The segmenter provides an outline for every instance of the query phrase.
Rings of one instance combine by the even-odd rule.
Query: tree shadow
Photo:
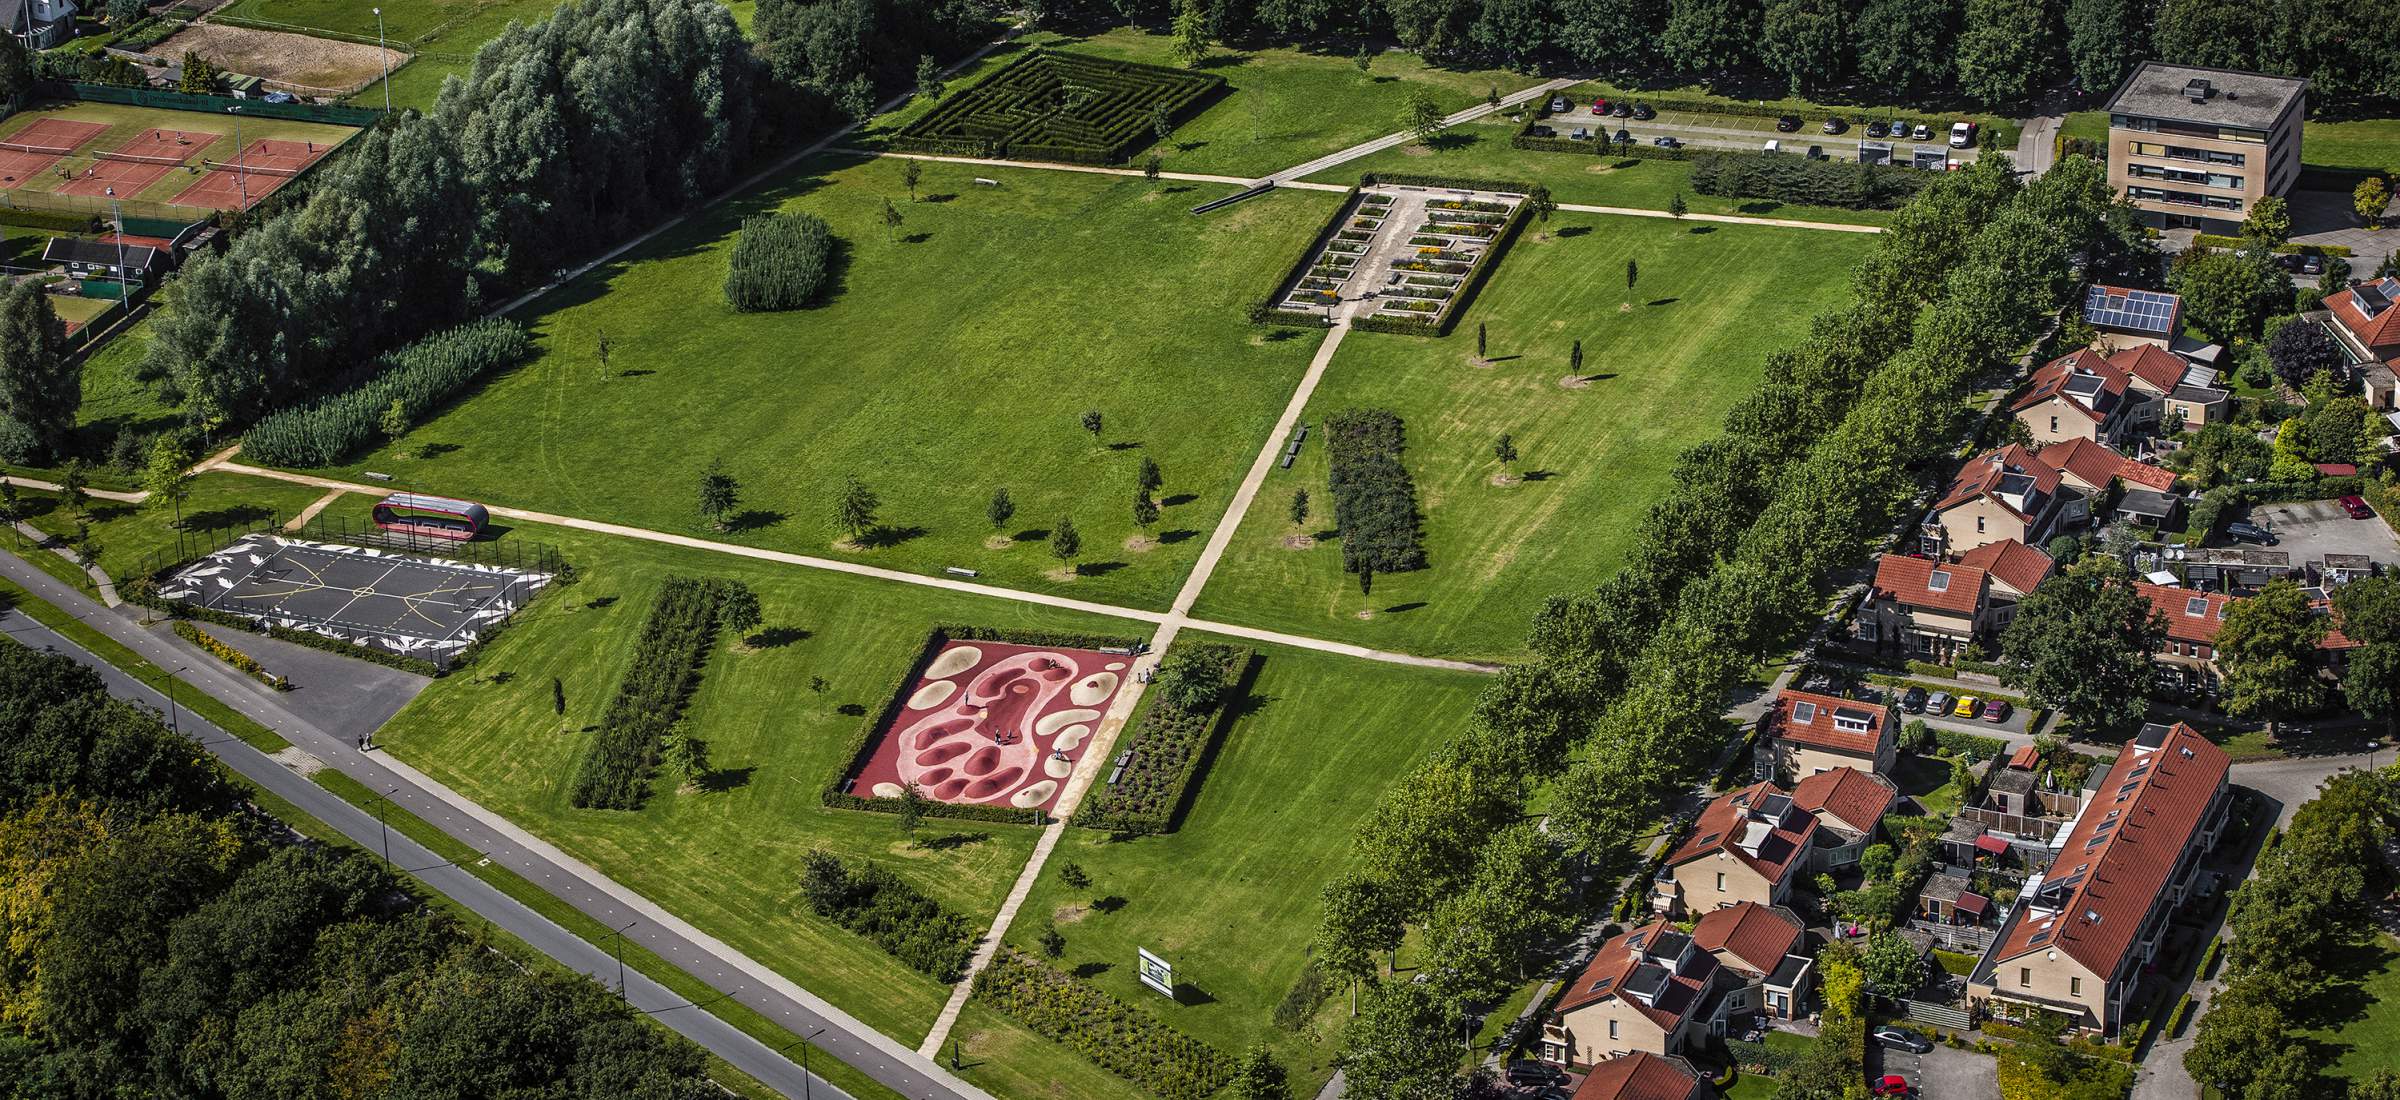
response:
[[[1130,564],[1122,561],[1104,561],[1102,562],[1083,562],[1074,566],[1074,573],[1080,577],[1100,577],[1124,569]]]
[[[1072,970],[1073,975],[1079,979],[1088,980],[1098,977],[1113,968],[1113,964],[1105,962],[1095,961],[1078,964]]]
[[[272,510],[253,504],[241,504],[203,512],[191,513],[185,517],[186,530],[204,530],[257,523],[273,518]],[[102,518],[102,512],[96,509],[93,516],[96,521]]]
[[[727,533],[741,533],[778,525],[788,518],[786,514],[780,511],[761,509],[748,509],[733,516],[726,522],[725,529]]]
[[[1484,361],[1488,364],[1495,364],[1517,360],[1524,357],[1520,354],[1512,354],[1512,355],[1489,357]]]
[[[1523,480],[1529,482],[1541,482],[1556,476],[1555,472],[1546,469],[1527,470],[1520,475]]]
[[[1212,70],[1243,67],[1251,63],[1253,57],[1246,53],[1227,53],[1213,55],[1199,61],[1193,68],[1204,70]]]
[[[1556,236],[1563,238],[1572,238],[1587,235],[1593,231],[1593,227],[1587,225],[1566,226],[1555,231]]]
[[[1039,542],[1047,539],[1052,532],[1048,529],[1035,529],[1029,528],[1018,532],[1011,537],[1014,542],[1021,543]]]
[[[1740,204],[1736,209],[1741,213],[1753,215],[1762,215],[1782,209],[1783,203],[1772,201],[1754,201]]]
[[[1454,152],[1479,143],[1481,139],[1476,135],[1461,133],[1454,130],[1446,130],[1424,140],[1423,144],[1438,153]]]
[[[1215,1003],[1215,998],[1193,983],[1178,981],[1173,986],[1173,999],[1178,1005],[1191,1006]]]
[[[940,193],[938,194],[929,194],[922,197],[921,201],[928,204],[944,204],[954,201],[958,196],[954,193]]]
[[[1163,545],[1175,545],[1197,536],[1199,532],[1185,527],[1163,532],[1158,536],[1158,541]]]
[[[621,598],[613,594],[594,598],[584,604],[585,609],[595,610],[604,609],[614,605]]]
[[[1093,900],[1091,904],[1093,910],[1104,914],[1117,912],[1127,905],[1127,899],[1119,895],[1110,895]]]
[[[1263,338],[1269,342],[1277,343],[1284,342],[1300,337],[1302,334],[1299,330],[1286,328],[1275,328]]]
[[[1177,185],[1162,189],[1160,194],[1171,195],[1186,193],[1196,189],[1189,185]]]
[[[708,792],[721,792],[734,790],[747,786],[753,777],[756,770],[755,766],[714,770],[698,784],[701,790]]]
[[[431,442],[418,445],[416,449],[419,458],[436,458],[462,450],[461,444],[446,442]]]
[[[757,649],[781,648],[813,637],[813,632],[803,628],[785,625],[779,625],[761,629],[744,640],[745,644]]]
[[[1416,610],[1427,606],[1426,601],[1412,601],[1390,606],[1384,609],[1384,613],[1402,613]]]
[[[1612,380],[1618,377],[1617,373],[1610,372],[1581,376],[1581,381],[1587,383]]]
[[[1198,499],[1196,494],[1186,493],[1179,493],[1164,498],[1160,501],[1161,507],[1173,507],[1191,503]]]
[[[916,847],[930,851],[950,851],[965,847],[984,843],[990,840],[990,834],[979,832],[954,832],[923,838],[916,843]]]
[[[1106,449],[1112,452],[1119,452],[1141,448],[1144,444],[1139,441],[1118,441],[1106,444]]]
[[[1706,235],[1711,234],[1717,231],[1717,227],[1701,225],[1703,226],[1692,226],[1686,231],[1692,235]]]
[[[855,703],[846,703],[836,707],[836,713],[848,717],[863,717],[867,712],[865,706]]]
[[[627,368],[617,373],[619,378],[632,378],[643,377],[655,374],[655,370]]]
[[[882,549],[894,547],[925,536],[931,533],[925,527],[913,525],[878,525],[856,540],[858,546],[868,549]]]
[[[1211,142],[1204,140],[1177,142],[1174,147],[1179,152],[1191,152],[1207,146]]]
[[[1670,296],[1662,298],[1650,300],[1645,305],[1654,307],[1673,304],[1681,300],[1679,297]]]

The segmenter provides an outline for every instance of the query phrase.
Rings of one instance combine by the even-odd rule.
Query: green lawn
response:
[[[1466,719],[1483,678],[1365,662],[1318,652],[1267,646],[1245,713],[1229,731],[1185,821],[1174,834],[1118,841],[1086,830],[1070,829],[1010,932],[1009,940],[1032,951],[1053,919],[1068,940],[1063,966],[1096,971],[1091,981],[1232,1054],[1259,1040],[1271,1043],[1304,1095],[1312,1095],[1330,1072],[1331,1036],[1318,1043],[1271,1027],[1272,1013],[1298,974],[1318,916],[1320,888],[1348,864],[1354,829],[1387,786]],[[1130,1096],[1137,1091],[1121,1083],[1102,1093],[1073,1088],[1082,1060],[1064,1048],[1050,1047],[1042,1089],[1011,1090],[1015,1095]],[[1137,946],[1155,951],[1175,964],[1178,983],[1191,986],[1179,1007],[1137,983],[1134,971]],[[1093,884],[1080,892],[1061,883],[1055,869],[1070,860],[1084,867]],[[1318,1018],[1329,1032],[1347,1018],[1347,1001],[1337,995]],[[1103,912],[1092,900],[1121,898],[1122,906]]]
[[[1315,173],[1306,179],[1321,182],[1352,184],[1365,172],[1420,173],[1514,181],[1546,186],[1558,202],[1666,211],[1679,193],[1691,212],[1740,215],[1879,226],[1888,220],[1887,212],[1793,205],[1767,200],[1719,198],[1695,193],[1690,188],[1691,163],[1682,161],[1638,159],[1516,149],[1511,143],[1522,124],[1494,114],[1452,128],[1431,148],[1414,142]]]
[[[54,231],[10,225],[0,225],[0,266],[33,269],[41,266],[41,256],[51,239],[68,235]]]
[[[2339,966],[2335,972],[2356,977],[2354,989],[2347,979],[2337,982],[2336,995],[2327,999],[2356,1005],[2354,1013],[2335,1027],[2310,1033],[2311,1038],[2333,1045],[2340,1055],[2331,1071],[2334,1075],[2354,1080],[2364,1079],[2378,1069],[2395,1067],[2395,1052],[2400,1050],[2400,938],[2381,933],[2370,946],[2341,962],[2361,964],[2363,973]]]
[[[1810,316],[1845,299],[1847,273],[1873,239],[1863,235],[1566,214],[1554,217],[1547,240],[1530,230],[1520,237],[1449,337],[1438,339],[1370,333],[1348,335],[1303,418],[1311,424],[1347,406],[1385,407],[1400,413],[1407,427],[1406,464],[1417,485],[1430,567],[1414,573],[1376,576],[1371,597],[1361,596],[1332,539],[1324,447],[1312,438],[1291,470],[1273,472],[1198,604],[1201,616],[1416,653],[1503,659],[1517,656],[1528,619],[1546,597],[1591,587],[1609,575],[1681,448],[1719,433],[1723,410],[1761,380],[1765,354],[1798,341]],[[1314,548],[1294,550],[1287,505],[1298,487],[1312,493]],[[1494,441],[1510,433],[1527,477],[1495,486]],[[1583,341],[1588,388],[1566,389],[1571,342]],[[1492,366],[1473,364],[1477,326],[1488,327]],[[1640,283],[1630,295],[1623,282],[1628,257],[1640,264]]]
[[[489,648],[473,672],[438,680],[377,735],[388,750],[884,1031],[911,1044],[923,1037],[949,988],[902,966],[866,940],[806,914],[796,886],[801,858],[812,845],[885,863],[979,924],[988,921],[1034,846],[1031,828],[930,820],[927,834],[963,834],[967,842],[940,851],[909,848],[894,816],[823,808],[818,800],[865,718],[880,708],[908,669],[926,632],[936,621],[1132,633],[1134,624],[573,531],[519,524],[523,537],[557,545],[581,573],[580,583],[547,594]],[[675,573],[738,578],[759,593],[768,627],[787,629],[797,640],[747,653],[719,644],[686,715],[731,788],[683,795],[664,780],[643,810],[628,812],[574,810],[567,788],[589,733],[631,659],[631,644],[664,577]],[[563,719],[552,713],[552,677],[562,682],[569,706]],[[361,517],[368,502],[354,497],[337,514]]]
[[[374,8],[383,7],[382,33],[392,46],[410,51],[415,58],[391,75],[393,106],[429,109],[446,75],[466,72],[477,49],[513,21],[532,22],[546,17],[559,6],[559,0],[424,0],[398,5],[370,0],[238,0],[222,10],[226,14],[374,40],[379,32]],[[378,107],[385,101],[380,80],[352,95],[351,102]]]
[[[2389,173],[2400,172],[2400,117],[2337,122],[2310,122],[2305,124],[2302,136],[2302,158],[2307,165],[2329,168]]]
[[[1430,65],[1414,54],[1393,52],[1376,55],[1369,73],[1360,73],[1350,55],[1292,49],[1236,50],[1219,47],[1203,68],[1228,80],[1228,90],[1200,114],[1186,121],[1158,149],[1167,170],[1258,177],[1402,129],[1399,112],[1410,91],[1422,89],[1448,114],[1481,103],[1495,86],[1504,95],[1538,82],[1535,78],[1500,70],[1454,70]],[[1137,30],[1117,29],[1084,37],[1045,32],[1025,36],[950,83],[954,89],[971,83],[1029,45],[1044,45],[1096,56],[1174,67],[1173,40],[1159,26]],[[916,104],[878,120],[870,135],[887,134],[923,112],[925,106]]]
[[[132,377],[147,352],[151,336],[150,322],[145,319],[120,332],[84,363],[81,376],[82,396],[74,445],[93,464],[88,479],[93,486],[105,488],[133,488],[134,472],[105,465],[112,443],[122,432],[153,433],[173,427],[181,418],[179,413],[160,402],[150,388]],[[0,472],[57,480],[60,466],[29,467],[0,463]]]
[[[311,487],[212,471],[193,480],[191,497],[181,506],[187,532],[179,538],[170,511],[96,499],[90,505],[91,536],[101,549],[97,563],[113,578],[123,581],[142,574],[146,569],[205,552],[205,531],[249,531],[277,517],[290,517],[324,494]],[[79,523],[52,494],[19,489],[19,497],[34,527],[62,538],[72,538]],[[84,577],[55,554],[26,551],[26,557],[54,575],[81,586]]]
[[[933,573],[966,566],[1001,584],[1156,607],[1169,601],[1314,350],[1313,339],[1274,340],[1242,314],[1280,275],[1337,199],[1304,191],[1273,195],[1200,219],[1185,207],[1226,189],[1067,173],[928,164],[913,205],[897,178],[903,161],[821,160],[567,286],[523,314],[538,334],[541,354],[405,437],[414,458],[379,450],[342,472],[382,471],[430,491],[676,531],[697,530],[696,481],[720,457],[744,489],[734,540]],[[723,302],[726,255],[741,216],[776,206],[823,215],[845,243],[838,293],[817,309],[736,316]],[[880,493],[885,534],[873,550],[837,548],[833,493],[852,474]],[[1146,455],[1165,471],[1155,546],[1130,548],[1135,472]],[[1082,532],[1081,575],[1064,579],[1041,539],[1063,514]],[[1018,508],[1008,533],[1042,533],[994,550],[985,505],[1005,485]],[[888,195],[908,219],[897,242],[878,223]],[[1078,424],[1085,409],[1104,414],[1099,442]],[[605,374],[593,349],[604,332],[614,348]],[[1003,180],[998,189],[972,185],[976,173]]]

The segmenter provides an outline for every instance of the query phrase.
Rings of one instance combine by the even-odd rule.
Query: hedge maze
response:
[[[1179,121],[1225,86],[1223,78],[1212,75],[1035,48],[985,80],[946,99],[892,138],[893,148],[935,154],[1014,158],[1092,164],[1119,164],[1156,137],[1153,114],[1162,104],[1171,120]]]

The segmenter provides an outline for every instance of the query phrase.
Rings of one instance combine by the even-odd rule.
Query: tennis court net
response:
[[[66,156],[73,152],[72,148],[42,146],[25,143],[0,141],[0,150],[48,156]]]
[[[148,156],[111,151],[103,151],[95,154],[95,159],[127,163],[144,164],[167,167],[180,167],[185,163],[184,159],[175,157]]]
[[[217,171],[238,172],[259,175],[287,178],[294,178],[301,174],[302,169],[268,167],[256,165],[248,165],[210,160],[204,162],[207,168]]]

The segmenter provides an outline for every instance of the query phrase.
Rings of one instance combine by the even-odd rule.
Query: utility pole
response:
[[[378,23],[378,42],[383,72],[383,90],[385,109],[387,113],[391,110],[389,83],[390,71],[388,49],[386,44],[385,27],[382,7],[372,8]]]
[[[382,855],[388,866],[391,862],[389,851],[388,826],[385,819],[385,813],[389,803],[389,795],[396,793],[396,787],[387,789],[385,796],[378,799],[376,810],[381,840]]]
[[[246,154],[239,128],[239,118],[242,108],[237,105],[227,108],[227,113],[233,117],[232,123],[237,144],[236,155],[237,185],[243,213],[247,211],[249,205],[246,186]]]

